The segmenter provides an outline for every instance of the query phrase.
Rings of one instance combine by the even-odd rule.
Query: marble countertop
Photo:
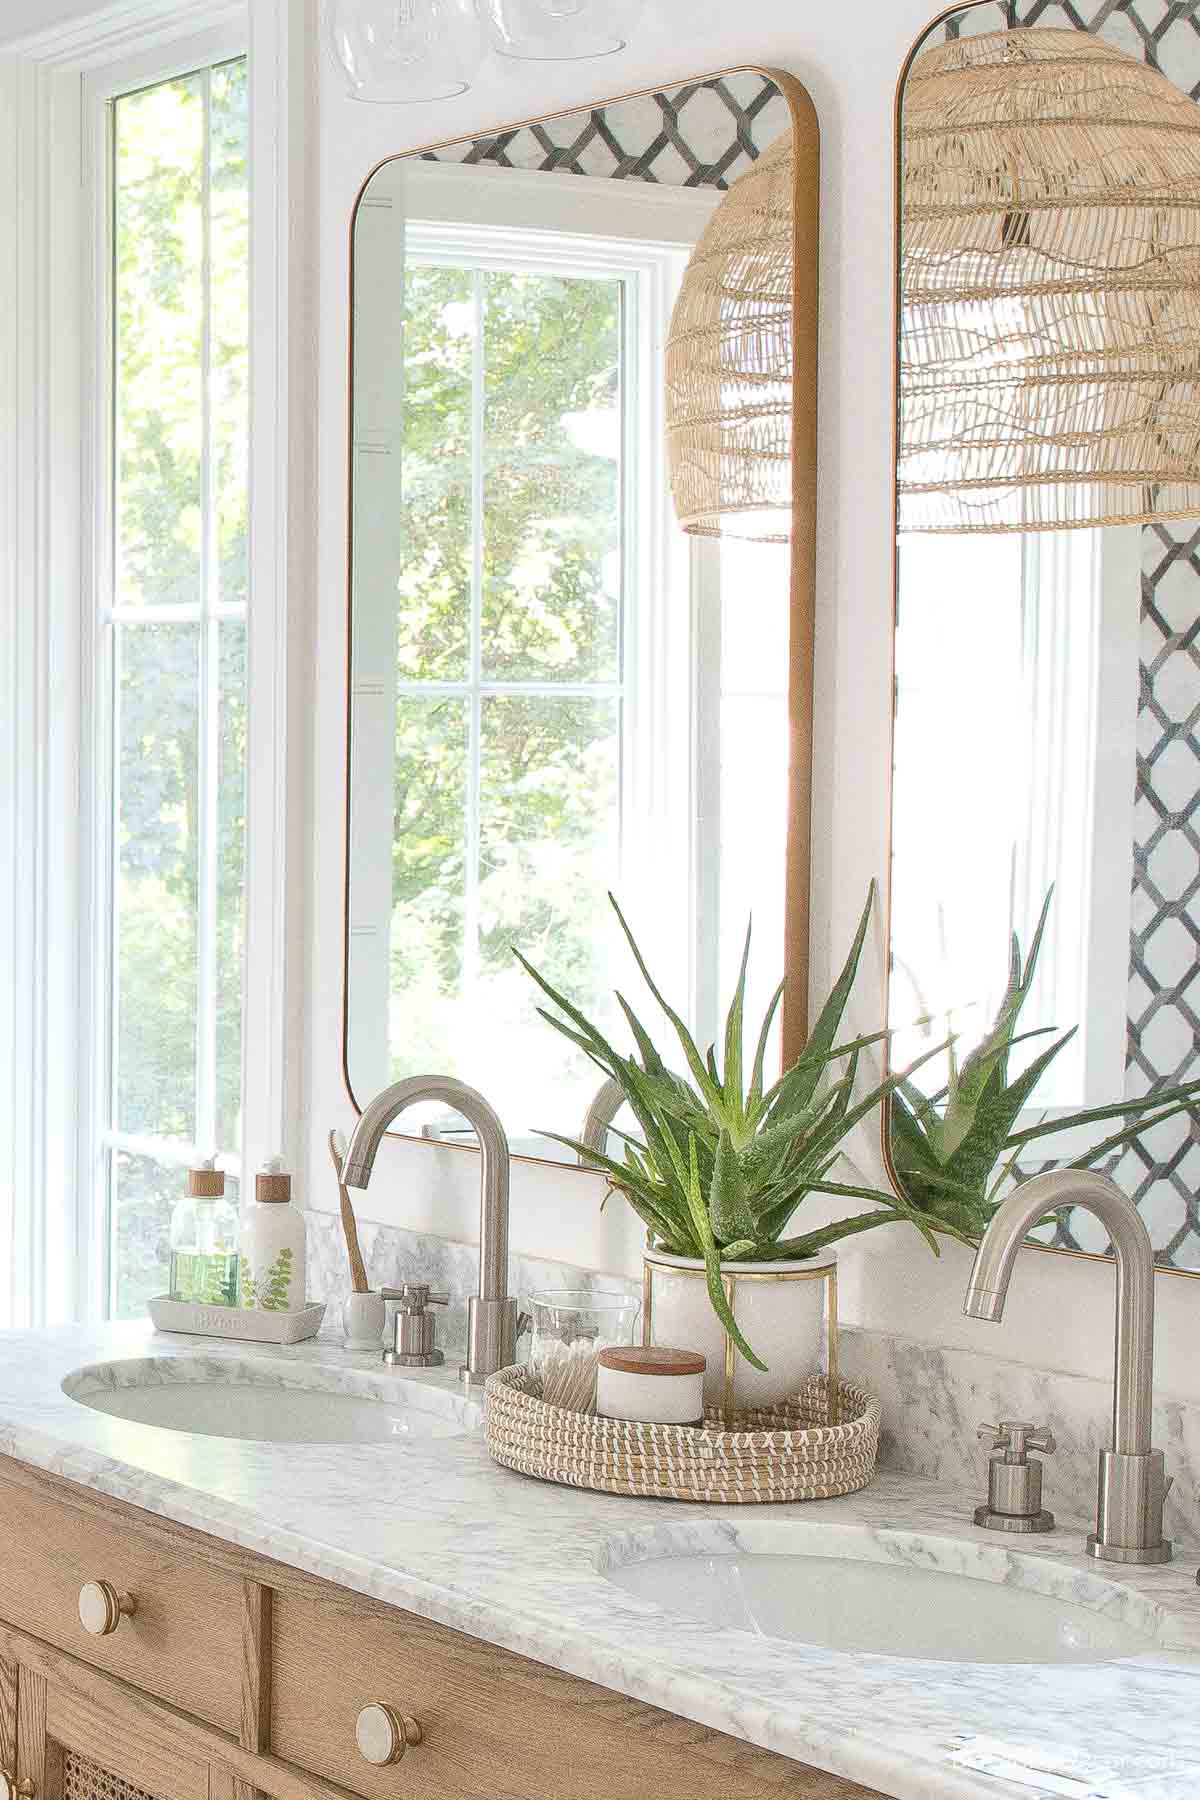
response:
[[[196,1437],[127,1422],[91,1410],[62,1391],[64,1378],[89,1365],[98,1384],[121,1382],[120,1363],[133,1357],[232,1357],[270,1363],[284,1386],[320,1364],[320,1382],[369,1393],[396,1381],[372,1356],[350,1356],[323,1340],[286,1350],[156,1335],[146,1323],[0,1335],[0,1453],[812,1765],[905,1800],[1192,1800],[1200,1793],[1200,1594],[1194,1579],[1199,1550],[1179,1546],[1176,1562],[1156,1569],[1112,1569],[1084,1561],[1078,1530],[1016,1541],[1020,1556],[1037,1558],[1046,1584],[1067,1598],[1101,1575],[1122,1591],[1116,1610],[1157,1621],[1155,1654],[1087,1665],[959,1664],[844,1654],[696,1622],[619,1590],[603,1574],[616,1563],[676,1549],[754,1549],[764,1523],[869,1527],[874,1557],[978,1573],[981,1555],[1010,1558],[1010,1540],[983,1536],[970,1525],[972,1496],[917,1477],[883,1472],[866,1492],[834,1501],[768,1508],[722,1509],[591,1495],[525,1479],[492,1464],[479,1434],[415,1437],[402,1445],[300,1446]],[[1053,1780],[1028,1773],[1020,1783],[950,1761],[967,1738],[1017,1746],[1027,1767],[1074,1772]],[[474,1427],[480,1417],[449,1372],[421,1377],[417,1405]],[[1019,1567],[992,1563],[1011,1584]]]

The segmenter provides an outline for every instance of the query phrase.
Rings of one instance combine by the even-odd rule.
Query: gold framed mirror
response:
[[[1091,1166],[1107,1171],[1141,1208],[1160,1268],[1200,1274],[1200,1013],[1200,655],[1200,148],[1200,41],[1192,8],[1098,7],[1092,17],[1040,0],[971,0],[937,16],[914,46],[900,77],[896,107],[896,546],[887,1009],[893,1070],[943,1046],[884,1109],[883,1154],[896,1189],[975,1233],[1008,1185],[1050,1167]],[[1038,1228],[1043,1249],[1094,1257],[1110,1250],[1095,1221],[1070,1211]]]
[[[664,985],[703,1035],[753,907],[757,936],[750,985],[768,995],[784,968],[789,983],[777,1053],[793,1055],[806,1034],[815,532],[819,131],[807,91],[783,71],[740,66],[391,157],[364,184],[353,215],[344,1078],[358,1109],[389,1081],[437,1070],[479,1087],[496,1107],[518,1156],[566,1162],[548,1133],[578,1134],[601,1077],[537,1017],[535,991],[510,954],[513,944],[603,1019],[627,976],[606,892],[615,891]],[[770,298],[789,328],[787,385],[774,403],[790,441],[782,481],[784,529],[730,517],[713,533],[709,498],[689,499],[686,532],[671,507],[665,425],[669,337],[673,402],[698,313],[683,330],[675,306],[701,240],[740,203],[752,234],[764,221],[790,252]],[[752,420],[767,379],[753,367],[742,378],[740,426],[726,415],[723,374],[714,411],[694,410],[682,464],[694,473],[768,456]],[[732,316],[734,237],[725,243],[709,344],[757,344],[765,334]],[[443,1111],[420,1124],[421,1136],[473,1148],[461,1120]]]

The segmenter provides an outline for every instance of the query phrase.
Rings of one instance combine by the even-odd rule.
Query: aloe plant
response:
[[[571,1138],[547,1132],[607,1176],[645,1224],[653,1246],[704,1261],[711,1303],[741,1355],[757,1369],[766,1369],[732,1316],[720,1274],[725,1263],[808,1257],[840,1239],[899,1220],[913,1224],[937,1254],[936,1230],[949,1229],[892,1192],[833,1179],[846,1136],[923,1063],[947,1047],[940,1044],[860,1098],[855,1097],[861,1054],[887,1034],[879,1031],[838,1043],[838,1034],[859,966],[875,895],[873,882],[849,955],[798,1060],[769,1086],[764,1069],[771,1029],[786,984],[777,986],[746,1062],[743,1015],[751,930],[747,929],[739,975],[726,1021],[721,1055],[713,1045],[702,1053],[688,1027],[656,986],[615,897],[608,897],[648,990],[672,1028],[689,1074],[674,1073],[624,996],[616,995],[637,1052],[625,1056],[515,949],[517,958],[556,1010],[538,1008],[541,1016],[619,1084],[640,1129],[623,1137],[621,1161]],[[806,1197],[815,1193],[873,1202],[873,1208],[799,1235],[783,1236]]]
[[[1026,958],[1015,932],[1011,938],[1009,976],[1004,998],[986,1035],[959,1067],[952,1040],[949,1045],[949,1081],[939,1092],[927,1097],[905,1075],[898,1080],[888,1103],[888,1127],[893,1160],[909,1200],[929,1219],[956,1234],[975,1240],[987,1226],[1022,1155],[1040,1139],[1068,1129],[1120,1119],[1130,1120],[1065,1167],[1090,1168],[1137,1139],[1146,1130],[1200,1104],[1200,1080],[1164,1088],[1148,1095],[1039,1120],[1018,1130],[1018,1121],[1046,1071],[1075,1035],[1077,1026],[1060,1032],[1052,1026],[1019,1033],[1019,1019],[1033,983],[1053,895],[1052,887],[1046,896]],[[1009,1060],[1015,1046],[1043,1035],[1056,1039],[1010,1081]]]

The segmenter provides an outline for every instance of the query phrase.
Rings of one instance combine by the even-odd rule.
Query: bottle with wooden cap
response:
[[[703,1417],[703,1382],[706,1365],[705,1356],[699,1352],[675,1348],[615,1346],[601,1350],[598,1361],[596,1414],[618,1420],[669,1425],[699,1425]]]
[[[225,1173],[217,1168],[213,1157],[187,1172],[186,1196],[173,1209],[170,1230],[170,1266],[169,1293],[172,1300],[209,1305],[235,1307],[239,1304],[238,1214],[225,1194]]]
[[[242,1309],[292,1313],[305,1307],[306,1254],[306,1226],[303,1214],[292,1202],[292,1177],[283,1170],[282,1160],[276,1156],[256,1175],[254,1201],[244,1209],[240,1239],[240,1284]]]

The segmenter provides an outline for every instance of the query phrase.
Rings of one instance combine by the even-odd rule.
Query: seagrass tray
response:
[[[546,1481],[622,1495],[721,1504],[755,1504],[831,1498],[868,1486],[875,1469],[881,1410],[874,1396],[848,1382],[813,1375],[793,1399],[769,1410],[740,1412],[729,1419],[710,1411],[701,1427],[664,1426],[611,1420],[551,1406],[541,1399],[540,1378],[525,1365],[498,1371],[485,1387],[485,1431],[489,1453],[500,1465]]]

